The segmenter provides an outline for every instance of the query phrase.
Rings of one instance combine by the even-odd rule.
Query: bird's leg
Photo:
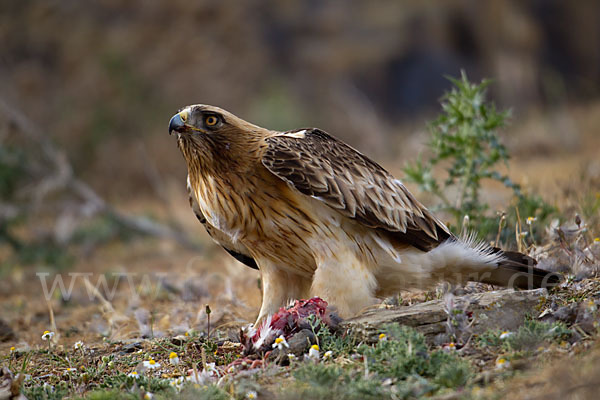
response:
[[[285,271],[270,262],[259,260],[258,263],[261,274],[262,288],[262,303],[260,311],[256,321],[255,326],[259,324],[264,318],[277,312],[282,307],[286,306],[288,301],[305,297],[309,294],[310,280],[302,276]]]
[[[356,315],[363,309],[376,303],[374,294],[377,284],[374,275],[367,265],[362,264],[352,253],[341,251],[334,258],[318,261],[311,289],[311,295],[320,297],[336,308],[340,317],[347,318]]]

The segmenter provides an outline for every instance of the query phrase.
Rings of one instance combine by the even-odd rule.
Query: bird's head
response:
[[[259,150],[260,144],[264,138],[270,135],[271,131],[254,125],[218,107],[198,104],[185,107],[172,117],[169,123],[169,134],[176,133],[178,138],[178,144],[189,166],[193,163],[200,163],[204,167],[210,167],[215,168],[219,166],[227,169],[231,169],[240,163],[240,154],[246,155]]]

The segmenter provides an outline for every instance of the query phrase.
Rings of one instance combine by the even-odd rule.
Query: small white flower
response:
[[[502,339],[506,339],[513,335],[515,333],[507,331],[503,331],[500,335],[499,338]]]
[[[451,342],[443,346],[443,351],[447,352],[451,352],[456,351],[456,347],[455,343]]]
[[[531,224],[537,220],[537,218],[535,217],[528,217],[526,221],[527,225],[533,225]]]
[[[288,355],[287,356],[290,363],[296,360],[296,356],[292,353],[288,353]]]
[[[178,365],[180,362],[180,360],[176,352],[171,352],[169,356],[169,362],[173,365]]]
[[[152,399],[154,395],[150,392],[146,392],[144,396],[144,400],[148,400]]]
[[[257,399],[257,392],[252,390],[247,392],[245,397],[250,400],[255,399]]]
[[[73,345],[74,350],[78,350],[83,349],[84,345],[82,341],[77,341],[74,345],[74,347]]]
[[[144,368],[149,369],[153,369],[158,368],[160,367],[160,363],[158,363],[153,359],[151,357],[151,359],[147,361],[143,361],[143,364]]]
[[[132,372],[127,375],[127,376],[135,379],[139,379],[139,375],[137,371],[132,371]]]
[[[46,340],[44,341],[50,340],[54,337],[55,333],[47,330],[45,331],[44,332],[42,336],[41,335],[42,340]]]
[[[308,353],[305,357],[310,360],[314,361],[318,361],[320,358],[319,346],[315,344],[316,345],[312,345]]]
[[[378,337],[379,341],[387,341],[388,339],[386,334],[385,333],[381,333]]]
[[[70,367],[66,369],[65,372],[66,375],[78,372],[76,368],[72,368]]]
[[[275,339],[275,341],[272,346],[274,350],[276,348],[282,351],[284,347],[290,348],[289,347],[289,345],[285,339],[283,335],[281,335]]]
[[[205,369],[202,371],[205,373],[214,376],[218,376],[218,371],[214,362],[212,363],[206,363]]]
[[[326,352],[323,355],[323,360],[327,360],[332,358],[333,352],[330,350]]]
[[[510,364],[510,362],[504,358],[499,358],[496,362],[496,368],[499,369],[504,369],[509,368]]]
[[[15,353],[16,350],[14,346],[11,346],[10,349],[10,353],[11,355]]]

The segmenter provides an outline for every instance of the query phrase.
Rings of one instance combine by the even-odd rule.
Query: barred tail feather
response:
[[[483,265],[496,266],[496,268],[488,269],[480,274],[471,275],[469,279],[480,282],[494,285],[524,289],[547,288],[555,286],[561,282],[561,275],[557,273],[547,271],[536,267],[537,261],[533,258],[519,252],[505,251],[495,247],[492,247],[482,241],[477,240],[474,233],[470,233],[462,236],[460,239],[456,239],[456,244],[462,244],[474,254],[465,253],[466,259],[472,261],[481,260]]]
[[[550,288],[558,285],[561,281],[561,275],[557,273],[551,272],[535,267],[538,261],[522,253],[503,251],[497,248],[493,248],[494,253],[501,255],[503,259],[498,263],[498,268],[485,274],[479,281],[483,283],[512,287],[523,289]]]

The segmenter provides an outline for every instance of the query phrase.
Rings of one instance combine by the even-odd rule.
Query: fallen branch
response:
[[[543,296],[547,294],[546,289],[539,289],[523,291],[517,291],[510,289],[480,293],[473,295],[456,297],[457,301],[470,301],[468,311],[472,312],[474,321],[471,329],[474,334],[480,334],[489,329],[514,330],[522,324],[527,314],[535,313],[535,307]],[[414,305],[391,308],[377,308],[371,309],[356,317],[343,322],[341,327],[351,330],[362,340],[369,342],[376,342],[381,330],[381,326],[388,323],[395,323],[412,327],[426,336],[431,341],[435,336],[446,332],[445,326],[448,316],[444,309],[444,300],[434,300]]]

